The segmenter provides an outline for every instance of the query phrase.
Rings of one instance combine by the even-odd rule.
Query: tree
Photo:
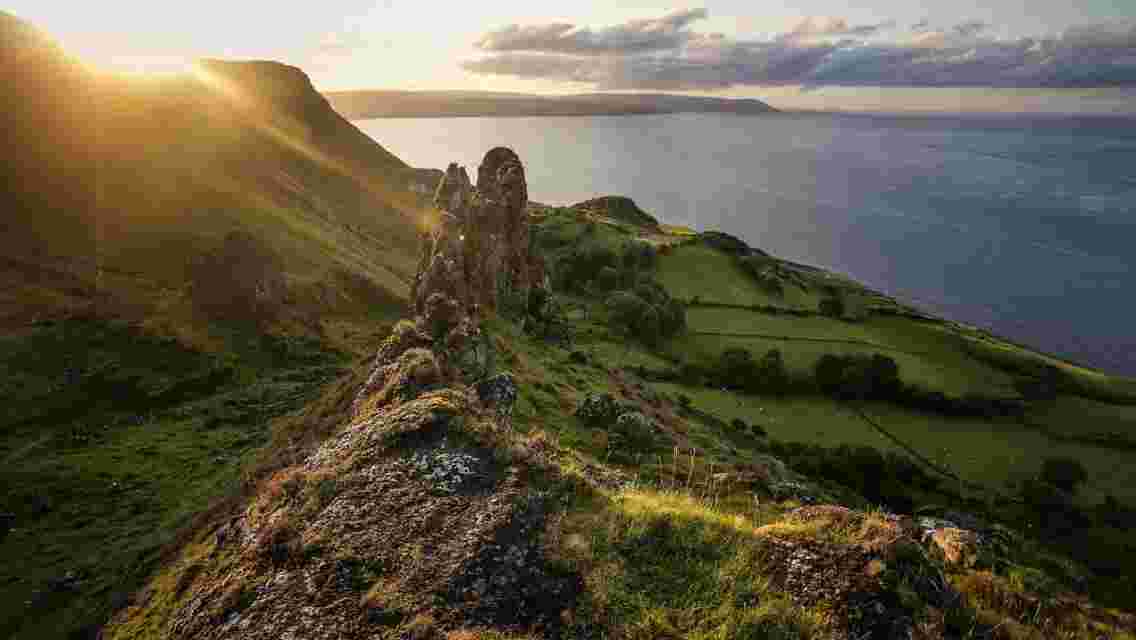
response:
[[[610,291],[616,289],[620,283],[621,276],[618,270],[610,266],[604,266],[598,273],[596,279],[596,283],[602,291]]]
[[[753,359],[752,354],[746,349],[737,347],[724,350],[719,357],[718,375],[722,384],[737,389],[741,389],[749,387],[757,376],[757,366]]]
[[[1040,476],[1044,481],[1069,493],[1075,493],[1077,486],[1088,479],[1087,471],[1079,461],[1068,456],[1049,457],[1043,461]]]
[[[845,358],[826,353],[818,361],[814,368],[815,378],[818,386],[824,393],[835,394],[839,392],[843,384],[844,370],[847,364]]]
[[[757,383],[760,388],[770,392],[779,394],[784,392],[788,386],[789,378],[779,349],[771,349],[765,354],[757,365]]]
[[[819,312],[823,315],[835,318],[840,318],[844,315],[845,307],[842,297],[837,296],[833,296],[821,300],[819,304]]]

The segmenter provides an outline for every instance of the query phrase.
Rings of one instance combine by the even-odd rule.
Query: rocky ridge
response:
[[[550,568],[540,547],[544,518],[554,501],[526,479],[537,471],[537,458],[504,445],[516,385],[508,375],[488,377],[479,319],[505,296],[522,296],[543,285],[540,265],[530,258],[524,210],[526,190],[522,163],[514,152],[498,147],[487,154],[474,189],[461,169],[452,164],[436,195],[442,221],[424,236],[421,268],[414,289],[414,319],[401,322],[379,349],[371,377],[358,393],[351,423],[299,463],[277,472],[240,514],[213,534],[209,556],[195,561],[180,579],[179,590],[189,594],[171,614],[161,634],[171,638],[370,638],[392,633],[422,638],[440,637],[441,631],[483,626],[559,635],[562,610],[570,610],[580,587],[579,576]],[[130,607],[108,626],[106,637],[129,637]]]

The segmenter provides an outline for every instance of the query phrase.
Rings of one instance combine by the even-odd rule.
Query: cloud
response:
[[[743,86],[769,86],[992,87],[1058,88],[1136,87],[1136,21],[1071,28],[1058,35],[1008,40],[991,36],[991,25],[973,20],[936,29],[925,20],[902,30],[891,21],[855,26],[840,18],[808,18],[783,34],[760,40],[746,40],[695,31],[691,26],[709,16],[703,8],[596,29],[565,23],[506,27],[487,33],[476,43],[484,55],[461,64],[469,72],[588,83],[600,89],[709,90]]]
[[[671,13],[658,19],[638,20],[597,30],[582,28],[566,23],[553,23],[544,25],[522,26],[514,24],[486,34],[474,44],[484,51],[499,52],[535,52],[588,55],[605,54],[629,54],[676,49],[693,35],[688,29],[691,23],[707,17],[706,9],[693,9]]]
[[[820,36],[842,36],[865,37],[871,36],[881,31],[895,27],[895,22],[890,20],[876,24],[850,26],[846,19],[830,17],[806,17],[789,32],[780,36],[781,40],[792,40]]]

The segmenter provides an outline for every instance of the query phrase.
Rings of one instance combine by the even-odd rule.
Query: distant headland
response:
[[[748,115],[775,113],[776,109],[757,99],[737,99],[665,94],[600,93],[556,96],[474,91],[421,91],[365,90],[360,91],[328,92],[324,94],[335,109],[344,117],[351,120],[398,117],[485,117],[632,115],[684,113],[726,113]]]

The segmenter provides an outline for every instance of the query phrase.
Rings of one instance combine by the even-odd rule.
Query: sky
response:
[[[319,89],[493,90],[551,94],[596,91],[660,91],[760,98],[781,109],[1109,112],[1136,113],[1136,0],[1003,0],[806,0],[782,1],[724,0],[673,6],[647,0],[550,2],[538,0],[503,0],[474,3],[445,0],[322,0],[316,3],[249,0],[197,0],[191,3],[49,0],[8,0],[5,10],[32,22],[89,64],[133,72],[159,73],[182,69],[196,58],[273,59],[303,67]]]

